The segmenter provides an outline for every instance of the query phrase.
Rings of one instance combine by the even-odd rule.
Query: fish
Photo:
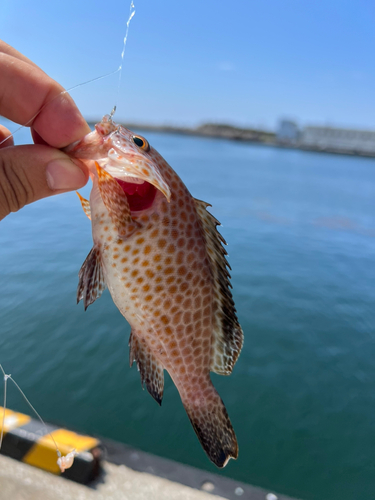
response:
[[[93,246],[79,272],[77,303],[82,300],[85,310],[108,288],[114,302],[131,327],[129,343],[130,366],[136,361],[142,384],[161,406],[164,389],[164,369],[171,376],[193,428],[204,450],[212,462],[220,468],[239,455],[237,439],[226,409],[210,378],[210,371],[226,376],[231,373],[240,353],[243,343],[243,332],[239,323],[231,291],[229,265],[226,258],[225,241],[217,229],[219,222],[207,209],[210,205],[193,197],[177,174],[145,138],[115,123],[112,115],[105,115],[94,131],[63,149],[70,156],[85,161],[89,167],[92,186],[89,201],[79,195],[84,212],[92,223]]]

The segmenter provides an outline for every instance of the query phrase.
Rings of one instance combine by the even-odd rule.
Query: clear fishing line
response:
[[[125,36],[123,42],[123,49],[121,53],[121,59],[120,66],[115,70],[103,75],[96,77],[85,82],[80,83],[72,87],[61,92],[43,105],[25,124],[21,125],[14,131],[0,142],[0,146],[5,143],[8,139],[12,138],[18,131],[26,127],[31,124],[44,108],[52,102],[59,97],[72,91],[80,87],[108,77],[117,73],[119,73],[119,77],[117,91],[117,95],[116,99],[115,104],[110,114],[112,118],[116,110],[116,104],[118,100],[120,90],[121,82],[122,71],[126,46],[128,37],[130,23],[135,14],[135,6],[133,0],[132,0],[130,6],[130,12],[128,20],[126,24],[126,31]]]
[[[132,0],[130,6],[130,11],[128,20],[126,24],[126,31],[123,43],[123,49],[121,53],[121,62],[119,67],[115,70],[108,73],[78,84],[61,92],[43,105],[25,124],[20,126],[14,131],[0,142],[0,146],[15,135],[18,131],[32,123],[44,108],[59,97],[72,91],[80,87],[108,77],[114,74],[119,73],[116,102],[117,103],[120,91],[122,71],[126,46],[128,37],[130,23],[135,14],[135,8],[133,0]],[[10,374],[6,374],[1,364],[0,365],[0,369],[3,375],[4,383],[3,411],[0,438],[0,449],[1,451],[4,436],[5,420],[5,415],[7,400],[7,386],[8,380],[11,380],[41,423],[46,431],[46,435],[49,435],[54,444],[58,458],[58,464],[63,472],[62,464],[64,464],[64,459],[66,458],[70,461],[74,460],[74,455],[78,453],[74,450],[65,457],[62,456],[58,448],[57,444],[52,435],[48,431],[46,424],[40,415],[31,403],[17,383]],[[111,112],[110,116],[113,117],[116,110],[116,103]],[[69,464],[66,468],[70,467]]]
[[[55,441],[52,435],[48,431],[47,427],[44,421],[40,415],[28,399],[22,390],[10,374],[6,374],[1,364],[0,365],[0,369],[3,374],[4,380],[4,392],[2,426],[0,438],[0,451],[1,449],[4,432],[5,419],[5,415],[7,395],[7,383],[8,379],[11,380],[25,400],[26,402],[40,421],[42,424],[46,432],[51,438],[55,446],[58,457],[60,458],[61,454]]]

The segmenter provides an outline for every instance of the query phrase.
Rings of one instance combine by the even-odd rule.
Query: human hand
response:
[[[18,210],[27,204],[48,196],[80,188],[85,185],[88,179],[88,171],[83,162],[71,158],[57,148],[64,147],[89,133],[90,129],[69,94],[59,95],[64,89],[31,61],[0,39],[0,115],[20,124],[30,126],[35,145],[14,146],[12,137],[0,145],[0,220],[10,213]],[[10,131],[0,124],[0,142],[10,135]],[[39,111],[38,115],[29,123],[27,122]]]

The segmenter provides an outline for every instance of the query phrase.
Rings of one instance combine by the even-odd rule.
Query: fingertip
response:
[[[82,138],[92,131],[78,109],[74,101],[70,95],[63,91],[46,103],[45,107],[41,111],[34,121],[32,127],[32,133],[37,139],[37,143],[43,143],[59,149],[65,147],[71,143]]]
[[[73,160],[70,158],[56,159],[48,163],[46,169],[46,175],[47,183],[50,189],[56,191],[76,190],[81,188],[88,182],[88,171],[86,166],[79,160]]]
[[[0,124],[0,148],[6,147],[14,145],[14,141],[12,133],[4,126]]]
[[[0,220],[11,212],[16,212],[24,206],[37,200],[64,192],[80,189],[86,184],[89,176],[87,167],[82,161],[75,159],[73,160],[63,152],[50,147],[39,145],[17,146],[0,148]]]

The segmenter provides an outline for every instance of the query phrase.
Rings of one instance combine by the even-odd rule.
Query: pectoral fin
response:
[[[91,220],[91,213],[90,202],[86,199],[82,197],[78,191],[76,193],[78,196],[81,202],[82,207],[87,217]]]
[[[142,386],[145,383],[147,390],[156,401],[161,405],[163,396],[164,384],[164,378],[163,367],[152,353],[148,346],[141,341],[132,330],[129,341],[130,353],[130,366],[132,366],[134,359],[137,363],[138,369],[140,371]]]
[[[138,222],[133,220],[127,198],[125,193],[117,181],[96,162],[99,189],[103,202],[107,209],[111,218],[111,219],[117,230],[120,238],[127,238],[142,226]]]
[[[96,247],[93,247],[83,264],[79,272],[79,282],[77,292],[77,304],[83,299],[85,309],[98,298],[99,298],[106,287],[99,251]]]

